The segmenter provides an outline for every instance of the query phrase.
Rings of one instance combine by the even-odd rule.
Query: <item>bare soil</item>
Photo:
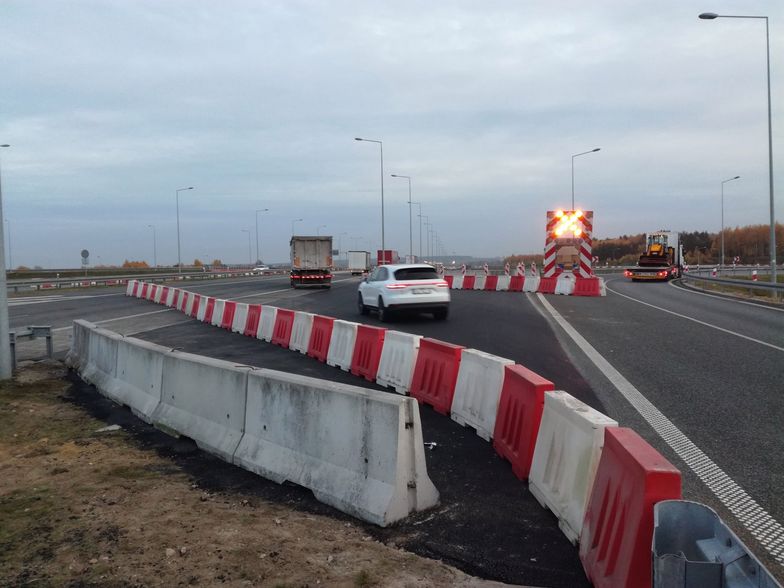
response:
[[[236,492],[224,493],[204,489],[172,459],[143,447],[124,429],[99,432],[107,423],[91,416],[74,399],[65,368],[58,362],[48,361],[26,365],[12,381],[0,384],[0,585],[7,586],[318,586],[501,586],[471,577],[454,568],[377,541],[366,534],[360,525]]]

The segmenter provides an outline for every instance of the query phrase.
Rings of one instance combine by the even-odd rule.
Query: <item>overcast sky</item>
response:
[[[353,137],[383,140],[386,246],[403,254],[409,249],[408,183],[389,174],[411,175],[413,194],[448,253],[488,256],[542,252],[546,210],[571,206],[571,155],[600,146],[602,151],[575,158],[575,206],[595,211],[595,237],[607,237],[658,229],[718,231],[720,224],[720,181],[739,174],[743,179],[725,185],[725,225],[769,223],[764,20],[698,20],[700,11],[770,16],[775,169],[779,220],[784,208],[782,154],[784,1],[658,0],[423,2],[338,1],[64,1],[6,0],[0,4],[0,142],[13,145],[1,151],[4,216],[9,220],[13,265],[74,267],[87,247],[92,264],[144,259],[152,264],[154,224],[160,265],[177,262],[175,189],[194,185],[180,196],[182,258],[248,262],[248,236],[256,259],[255,210],[259,209],[261,258],[266,262],[286,261],[293,218],[296,233],[341,236],[342,249],[381,247],[380,146]],[[414,207],[414,251],[419,249],[418,221]]]

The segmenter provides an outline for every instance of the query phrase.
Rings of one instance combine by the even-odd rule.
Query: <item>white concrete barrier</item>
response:
[[[221,299],[216,299],[213,310],[213,313],[211,323],[214,326],[220,327],[222,323],[222,318],[225,308],[225,300]]]
[[[451,410],[451,418],[463,426],[468,425],[474,428],[479,436],[488,441],[492,438],[506,366],[513,365],[514,361],[472,349],[463,349]]]
[[[257,337],[258,338],[268,342],[271,342],[277,315],[277,307],[269,305],[263,305],[262,308]]]
[[[524,280],[523,289],[524,292],[535,292],[539,289],[540,277],[538,276],[525,276]]]
[[[204,322],[207,307],[210,297],[206,296],[207,295],[202,295],[199,302],[199,306],[196,315],[197,321]]]
[[[81,371],[82,366],[86,364],[90,332],[97,326],[92,323],[81,319],[73,321],[70,348],[66,355],[65,362],[68,367],[77,371]]]
[[[455,275],[453,279],[452,289],[461,290],[463,289],[463,285],[464,277],[461,273],[461,275]]]
[[[126,296],[131,296],[133,292],[134,285],[139,281],[136,280],[129,280],[127,283],[126,292]]]
[[[289,349],[297,351],[303,354],[307,354],[313,322],[313,314],[308,312],[296,311],[295,315],[290,338]]]
[[[511,280],[511,276],[507,275],[500,275],[497,282],[496,291],[508,291],[510,284]]]
[[[574,274],[565,272],[558,276],[556,281],[555,294],[566,295],[572,295],[576,282]]]
[[[237,302],[236,305],[231,329],[233,332],[243,334],[246,326],[248,313],[248,304]]]
[[[529,477],[529,490],[540,503],[550,509],[559,518],[559,526],[571,542],[578,541],[582,530],[585,508],[592,487],[603,445],[605,427],[617,426],[617,422],[602,414],[563,391],[545,393],[545,402]]]
[[[166,302],[165,300],[165,305],[168,307],[172,307],[174,304],[174,300],[176,296],[178,289],[171,287],[170,287],[168,292]]]
[[[474,283],[473,290],[484,290],[485,285],[486,281],[487,274],[482,273],[476,274]]]
[[[100,391],[116,402],[129,407],[133,413],[149,424],[154,411],[160,403],[163,359],[170,350],[162,346],[134,338],[122,338],[117,345],[117,364],[115,378]]]
[[[388,330],[385,335],[383,346],[376,378],[376,383],[380,385],[394,388],[399,394],[405,394],[409,392],[414,369],[422,336],[392,330]]]
[[[353,322],[336,319],[333,324],[333,328],[326,363],[331,366],[338,367],[345,371],[350,371],[352,358],[355,344],[358,324]]]
[[[83,379],[98,388],[104,388],[115,378],[116,370],[118,341],[122,339],[121,335],[93,325],[87,340],[85,361],[81,365],[80,373]]]
[[[244,431],[247,374],[250,368],[238,366],[234,363],[176,351],[172,351],[164,357],[161,391],[161,401],[151,417],[154,425],[165,431],[186,436],[194,440],[199,447],[230,463]]]
[[[415,400],[351,386],[270,370],[258,370],[248,373],[245,432],[234,456],[234,463],[278,483],[289,481],[311,489],[317,499],[342,511],[377,525],[385,526],[408,516],[411,512],[424,510],[438,504],[438,492],[427,475],[418,405]]]

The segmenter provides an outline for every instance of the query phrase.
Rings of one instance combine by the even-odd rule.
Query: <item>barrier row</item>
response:
[[[445,275],[444,278],[451,289],[466,290],[501,291],[520,292],[537,292],[545,294],[555,294],[581,296],[606,296],[606,286],[603,278],[596,276],[585,278],[564,272],[556,276],[549,277],[529,276],[487,275],[483,274],[469,275]]]
[[[527,484],[535,498],[558,517],[560,527],[571,542],[580,544],[580,554],[587,576],[597,586],[650,586],[654,504],[681,498],[681,473],[640,436],[563,391],[556,391],[553,383],[508,359],[425,337],[317,315],[261,305],[256,337],[300,352],[402,394],[407,394],[460,424],[472,427],[480,437],[491,442],[498,455],[510,462],[513,473]],[[236,315],[231,307],[254,306],[228,301],[215,301],[215,308],[225,308],[218,325],[251,335],[256,323],[246,318],[244,329],[229,317]],[[150,298],[142,286],[128,285],[128,294]],[[178,294],[168,296],[175,302]]]
[[[418,404],[412,399],[278,371],[255,368],[173,350],[112,332],[80,320],[74,322],[72,344],[66,362],[106,397],[131,409],[140,418],[165,431],[193,439],[199,447],[227,461],[279,483],[290,481],[310,489],[318,500],[382,527],[437,504],[439,495],[427,474]]]

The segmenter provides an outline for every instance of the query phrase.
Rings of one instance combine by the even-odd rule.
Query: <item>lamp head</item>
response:
[[[592,152],[597,152],[601,150],[601,149],[597,147],[598,148],[593,149]]]
[[[715,13],[702,13],[699,15],[699,19],[707,20],[711,20],[716,19],[719,15]]]

